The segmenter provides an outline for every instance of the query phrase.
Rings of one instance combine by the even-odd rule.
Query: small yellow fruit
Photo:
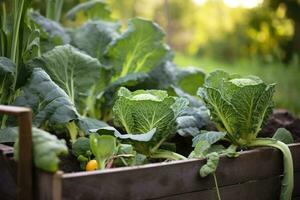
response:
[[[86,167],[86,171],[92,171],[97,169],[98,167],[97,161],[95,160],[91,160],[87,163]]]

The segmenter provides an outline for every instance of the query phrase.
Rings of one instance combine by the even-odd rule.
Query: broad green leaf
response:
[[[193,67],[187,67],[189,68],[180,69],[179,68],[176,76],[177,84],[177,85],[185,92],[192,95],[196,95],[198,88],[202,86],[204,82],[205,74],[203,71],[197,68]]]
[[[25,26],[26,25],[25,23],[24,27],[25,30],[23,34],[23,45],[25,48],[23,51],[22,55],[22,59],[24,63],[26,63],[30,60],[40,55],[40,33],[38,29],[34,29],[29,26],[30,25]]]
[[[99,170],[100,169],[104,169],[106,165],[107,160],[111,158],[115,153],[117,153],[116,139],[114,136],[106,135],[102,135],[100,136],[96,133],[92,133],[90,136],[90,146],[91,150],[97,161]]]
[[[206,153],[211,146],[211,145],[208,141],[204,140],[202,140],[198,142],[195,146],[195,148],[193,152],[194,152],[194,156],[192,157],[196,158],[194,157],[199,158],[204,158],[206,154]]]
[[[120,37],[113,41],[108,49],[107,55],[115,72],[115,78],[120,76],[122,77],[130,73],[143,72],[148,72],[159,64],[165,59],[168,54],[169,48],[163,43],[164,33],[160,27],[156,24],[151,21],[146,20],[139,18],[134,18],[129,21],[128,28]]]
[[[28,106],[32,108],[34,114],[33,118],[33,122],[36,126],[40,127],[46,124],[46,123],[50,126],[61,125],[65,124],[75,119],[77,119],[78,115],[76,109],[70,99],[68,95],[59,86],[54,83],[45,71],[39,68],[35,68],[27,84],[22,88],[22,92],[20,96],[16,100],[15,105],[20,106]]]
[[[83,137],[79,137],[72,145],[72,153],[77,157],[81,155],[85,157],[89,156],[88,155],[88,151],[91,151],[90,146],[90,142],[89,138]]]
[[[107,50],[108,44],[114,40],[118,35],[119,24],[110,22],[100,21],[90,21],[88,22],[82,26],[74,30],[71,35],[72,37],[72,41],[71,43],[76,47],[84,51],[94,58],[97,58],[102,61],[103,60],[103,56],[106,50]]]
[[[234,144],[231,144],[228,148],[224,150],[225,151],[221,153],[223,153],[228,157],[232,158],[240,156],[239,155],[239,153],[237,151],[237,147],[239,147]]]
[[[67,33],[65,29],[57,22],[51,20],[41,15],[37,12],[32,12],[31,11],[30,16],[31,21],[35,24],[40,31],[40,39],[42,52],[45,52],[52,49],[56,46],[70,43],[70,37]]]
[[[195,96],[185,92],[179,88],[180,87],[174,86],[173,85],[169,88],[168,92],[169,94],[172,90],[172,94],[173,93],[179,97],[183,97],[189,100],[189,104],[190,106],[196,108],[205,106],[204,105],[204,104],[198,96]]]
[[[14,92],[13,83],[14,85],[15,78],[16,68],[14,63],[9,59],[5,57],[0,57],[0,95],[1,93],[0,100],[0,104],[8,104],[10,99]]]
[[[17,140],[18,136],[18,128],[16,127],[6,127],[8,128],[0,129],[0,143],[13,143]]]
[[[197,107],[189,107],[183,111],[181,115],[176,119],[177,127],[177,133],[181,135],[182,136],[189,136],[189,135],[194,137],[198,135],[199,134],[201,129],[205,127],[208,123],[210,119],[210,116],[208,111],[206,107],[204,106],[201,106]]]
[[[65,91],[68,95],[73,103],[82,111],[85,109],[85,102],[87,97],[91,94],[91,90],[93,86],[97,81],[102,81],[100,80],[104,77],[100,77],[100,74],[102,67],[98,60],[89,56],[85,54],[73,47],[69,45],[62,46],[57,46],[52,50],[42,55],[41,57],[34,60],[32,65],[43,68],[55,83]]]
[[[219,91],[213,88],[205,87],[205,89],[199,87],[198,94],[204,101],[207,107],[210,111],[212,117],[215,122],[220,126],[222,132],[224,129],[230,134],[236,134],[238,133],[236,129],[236,128],[238,121],[236,117],[237,116],[237,112],[233,105],[225,99],[224,99]]]
[[[118,79],[112,83],[107,86],[103,94],[104,100],[104,102],[101,109],[105,112],[110,112],[113,104],[114,102],[114,98],[116,93],[120,87],[124,87],[131,88],[139,87],[149,78],[148,74],[144,73],[132,73],[134,74],[129,74],[125,76]]]
[[[118,138],[123,139],[128,139],[136,141],[140,141],[147,142],[151,140],[156,131],[156,128],[154,128],[148,132],[144,133],[125,134],[122,134],[117,130],[113,127],[107,126],[108,127],[104,127],[96,129],[91,129],[90,132],[96,132],[101,135],[105,135],[108,134],[113,135]]]
[[[291,132],[284,128],[278,128],[274,135],[273,134],[273,138],[282,142],[286,144],[290,144],[294,142],[293,136],[292,136]]]
[[[137,154],[132,145],[128,144],[119,144],[118,147],[117,157],[114,161],[114,166],[118,167],[125,166],[133,166],[135,164],[135,160],[136,154]]]
[[[109,125],[104,122],[93,118],[85,117],[80,117],[76,120],[77,122],[77,124],[79,128],[83,131],[85,135],[89,135],[91,129],[98,129],[103,127],[107,127]]]
[[[103,19],[107,20],[111,18],[110,17],[111,12],[107,5],[104,1],[98,0],[92,0],[90,1],[81,3],[72,8],[71,10],[67,12],[66,17],[66,18],[70,20],[75,21],[75,20],[80,22],[80,19],[78,18],[84,18],[94,20]]]
[[[198,127],[196,119],[192,116],[181,116],[176,119],[177,127],[177,133],[180,135],[185,137],[191,135],[191,136],[195,136],[198,135],[200,131]]]
[[[224,138],[226,134],[227,133],[221,132],[209,131],[207,132],[203,132],[195,137],[194,139],[193,137],[193,146],[196,146],[198,142],[202,141],[206,141],[211,145]]]
[[[54,172],[58,170],[59,159],[59,155],[67,154],[68,153],[68,149],[66,145],[64,140],[60,140],[55,136],[43,130],[35,128],[32,129],[33,152],[33,160],[35,167],[36,167],[45,171],[50,172]],[[14,146],[15,150],[14,157],[17,161],[18,160],[19,150],[19,141],[17,140]]]
[[[154,88],[168,90],[172,85],[175,86],[177,82],[176,79],[177,71],[179,70],[177,66],[173,63],[171,61],[167,61],[160,64],[156,67],[149,73],[150,79],[149,81],[152,87],[149,88]]]

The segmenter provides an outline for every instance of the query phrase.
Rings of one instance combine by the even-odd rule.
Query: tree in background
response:
[[[120,19],[123,26],[127,26],[127,19],[138,16],[154,20],[162,26],[166,33],[168,42],[175,51],[190,55],[194,55],[228,61],[234,61],[240,59],[247,59],[258,58],[264,61],[270,62],[277,60],[289,62],[293,57],[293,55],[300,55],[300,0],[265,0],[262,5],[251,9],[230,7],[221,0],[207,0],[204,4],[198,5],[195,0],[121,0],[105,0],[111,8],[113,18]],[[65,1],[60,22],[65,23],[64,18],[64,12],[79,2],[88,1],[86,0],[63,0]],[[33,0],[33,4],[40,8],[40,12],[45,15],[46,11],[46,5],[43,0]]]
[[[283,7],[286,9],[286,16],[293,21],[293,27],[294,31],[293,35],[291,39],[284,47],[284,48],[286,52],[286,56],[284,60],[287,61],[291,60],[294,55],[296,55],[300,56],[300,1],[298,0],[265,0],[264,4],[268,7],[272,8],[273,10],[277,10],[278,8]]]

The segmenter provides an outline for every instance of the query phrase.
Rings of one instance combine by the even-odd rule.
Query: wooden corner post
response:
[[[17,194],[17,200],[29,200],[33,199],[32,182],[32,112],[30,108],[21,107],[9,106],[0,105],[0,114],[4,114],[13,116],[17,117],[18,121],[19,131],[19,159],[17,167],[17,173],[18,171],[17,180],[18,189]]]

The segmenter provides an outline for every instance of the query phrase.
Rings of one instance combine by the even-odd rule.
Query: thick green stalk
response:
[[[106,165],[105,167],[106,163],[106,160],[104,159],[105,160],[98,158],[96,158],[98,165],[97,169],[101,169],[99,170],[105,169]]]
[[[248,145],[249,147],[254,146],[268,146],[273,147],[278,149],[282,152],[283,156],[284,168],[281,190],[280,200],[291,200],[294,184],[293,163],[292,156],[290,151],[287,145],[282,142],[269,138],[257,138]]]
[[[60,19],[63,3],[63,0],[47,0],[46,9],[46,17],[53,20],[58,22]]]
[[[172,160],[186,160],[187,158],[181,155],[171,151],[160,149],[157,150],[150,155],[151,158],[162,158]]]
[[[1,3],[1,8],[0,21],[1,25],[0,29],[2,30],[0,33],[0,41],[1,43],[0,56],[4,56],[7,57],[6,53],[6,49],[7,47],[5,45],[5,37],[4,39],[5,35],[4,35],[5,33],[7,16],[6,15],[6,7],[4,2]]]
[[[24,1],[26,0],[13,0],[13,11],[14,15],[13,32],[12,42],[11,53],[11,58],[14,63],[15,63],[17,67],[19,63],[18,53],[19,43],[20,25],[23,12],[24,5]],[[14,87],[15,89],[16,82],[15,80]],[[17,71],[16,69],[16,75],[17,73],[18,69]]]
[[[77,126],[75,122],[73,121],[71,122],[69,122],[66,126],[68,130],[71,140],[72,144],[73,143],[76,141],[78,134]]]

